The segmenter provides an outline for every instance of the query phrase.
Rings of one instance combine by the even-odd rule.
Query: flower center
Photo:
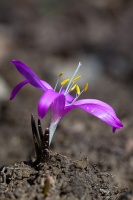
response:
[[[76,90],[76,96],[72,102],[70,104],[74,103],[79,97],[82,93],[87,91],[88,87],[88,83],[86,83],[82,91],[81,91],[79,86],[76,82],[82,77],[80,76],[76,76],[77,73],[82,64],[80,61],[79,64],[76,69],[72,77],[71,76],[71,80],[70,78],[66,78],[65,80],[61,81],[61,87],[59,91],[59,93],[60,93],[65,85],[68,84],[64,93],[65,96],[71,92],[71,91]],[[63,73],[62,71],[59,75],[58,79],[55,86],[54,90],[56,90],[58,84],[62,75],[63,75]]]

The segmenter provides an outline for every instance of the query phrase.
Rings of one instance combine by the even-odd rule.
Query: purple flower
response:
[[[66,79],[61,82],[61,87],[59,91],[60,92],[56,92],[56,89],[61,77],[63,73],[60,74],[56,84],[55,88],[52,88],[48,83],[44,81],[39,79],[37,75],[27,66],[23,63],[19,61],[13,60],[12,62],[17,69],[22,75],[25,79],[25,80],[19,83],[13,90],[10,97],[11,100],[15,97],[19,90],[25,85],[29,83],[35,87],[45,91],[39,100],[38,105],[38,113],[40,118],[43,118],[46,114],[50,107],[51,109],[51,120],[49,129],[50,131],[50,144],[52,139],[52,138],[58,124],[63,117],[69,112],[75,108],[80,108],[88,113],[89,113],[97,117],[112,127],[113,127],[113,131],[114,133],[116,129],[119,129],[123,127],[123,125],[116,115],[116,114],[112,107],[105,103],[99,100],[93,99],[87,99],[77,100],[81,94],[87,90],[88,88],[88,84],[86,84],[84,88],[80,92],[80,88],[76,82],[81,77],[79,76],[75,77],[81,65],[81,63],[80,62],[78,66],[71,79]],[[74,97],[69,93],[74,90],[76,90],[76,96]]]

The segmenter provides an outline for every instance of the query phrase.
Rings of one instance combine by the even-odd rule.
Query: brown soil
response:
[[[129,190],[126,188],[121,189],[116,186],[115,181],[113,177],[110,173],[99,170],[98,166],[89,164],[88,158],[81,160],[73,161],[69,159],[65,156],[63,156],[57,153],[51,153],[50,159],[47,163],[43,163],[38,166],[34,167],[32,162],[25,162],[15,163],[14,165],[5,167],[2,168],[1,173],[0,180],[1,178],[0,188],[1,200],[8,199],[30,199],[28,200],[38,199],[40,200],[45,198],[49,200],[50,199],[73,199],[71,200],[80,199],[116,199],[122,193]]]

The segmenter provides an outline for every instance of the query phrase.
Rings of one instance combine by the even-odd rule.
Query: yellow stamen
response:
[[[85,93],[88,89],[88,84],[87,82],[84,88],[84,91]]]
[[[75,77],[72,81],[73,83],[79,79],[80,78],[82,77],[80,76]]]
[[[60,78],[63,74],[63,73],[62,71],[59,75]]]
[[[71,80],[68,78],[64,80],[61,82],[61,84],[62,86],[69,82]]]
[[[77,83],[76,85],[75,83],[73,87],[71,87],[70,91],[73,91],[76,87]]]
[[[80,87],[76,84],[75,83],[73,87],[71,87],[70,91],[74,91],[72,90],[76,89],[76,93],[79,95],[81,92],[80,91]]]
[[[77,84],[76,86],[76,91],[79,96],[80,94],[80,88]]]

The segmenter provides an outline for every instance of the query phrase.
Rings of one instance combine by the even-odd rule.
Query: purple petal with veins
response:
[[[47,84],[49,83],[45,84],[46,83],[45,81],[42,85],[42,83],[38,77],[27,65],[20,61],[13,60],[12,62],[15,66],[16,68],[26,80],[28,80],[30,84],[37,88],[44,89],[42,90],[46,90],[48,89],[47,86],[49,87],[51,85]]]
[[[61,96],[65,96],[63,95],[58,93],[53,90],[46,90],[45,94],[44,92],[40,99],[38,103],[38,113],[41,119],[42,118],[46,115],[46,114],[51,105],[57,97]]]
[[[84,100],[79,100],[72,104],[73,105],[67,106],[66,106],[65,110],[64,115],[71,111],[73,109],[78,107],[79,108],[80,108],[85,111],[97,117],[101,120],[108,124],[109,125],[113,127],[113,132],[114,132],[116,128],[122,128],[123,126],[121,122],[116,115],[114,109],[113,111],[112,107],[105,103],[101,101],[94,99],[82,99]]]

